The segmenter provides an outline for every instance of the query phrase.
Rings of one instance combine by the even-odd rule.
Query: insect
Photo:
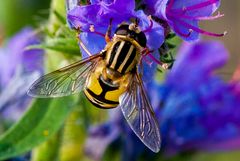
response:
[[[154,152],[159,152],[161,140],[160,137],[159,126],[151,105],[145,91],[139,70],[141,59],[146,51],[146,37],[143,31],[141,31],[136,22],[134,22],[129,24],[125,23],[120,24],[116,30],[114,35],[111,39],[108,33],[111,33],[111,25],[109,25],[105,38],[107,43],[104,49],[97,54],[88,57],[70,65],[57,70],[42,77],[35,81],[28,91],[28,95],[35,97],[58,97],[72,94],[83,91],[88,100],[97,107],[108,109],[117,107],[121,108],[123,114],[131,128],[144,144]],[[90,56],[91,54],[82,43],[82,46]]]

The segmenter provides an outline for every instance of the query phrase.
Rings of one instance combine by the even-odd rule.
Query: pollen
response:
[[[95,30],[94,25],[90,25],[89,29],[91,32],[95,32]]]

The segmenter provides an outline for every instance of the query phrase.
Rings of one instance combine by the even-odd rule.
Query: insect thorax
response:
[[[106,49],[106,55],[105,59],[106,61],[107,67],[112,69],[122,74],[128,73],[134,69],[138,63],[141,55],[141,51],[146,47],[146,37],[144,33],[140,31],[138,27],[135,28],[130,26],[132,26],[132,24],[128,25],[129,24],[121,24],[116,30],[113,38],[111,42],[107,44]]]
[[[105,59],[107,68],[113,69],[113,70],[122,74],[128,73],[130,71],[135,67],[139,60],[139,52],[138,50],[131,42],[122,40],[117,40],[119,41],[114,41],[109,49],[110,50],[106,50],[106,55]]]

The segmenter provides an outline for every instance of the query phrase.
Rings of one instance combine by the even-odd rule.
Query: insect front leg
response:
[[[98,31],[96,31],[94,25],[90,25],[89,31],[90,30],[92,32],[105,38],[106,43],[110,42],[112,37],[111,38],[112,24],[112,19],[111,17],[107,30],[105,34],[104,34]]]
[[[164,70],[168,69],[168,64],[166,63],[164,63],[157,59],[152,55],[153,50],[151,50],[147,47],[143,49],[141,53],[142,53],[142,55],[141,62],[144,57],[145,59],[145,56],[147,56],[151,59],[156,63],[161,66]],[[149,63],[150,65],[152,64],[150,63]]]
[[[107,30],[105,34],[104,34],[98,31],[96,31],[94,25],[90,25],[90,26],[89,30],[93,33],[94,33],[105,38],[106,43],[110,42],[112,37],[111,38],[112,24],[112,19],[111,17]]]
[[[79,44],[82,48],[88,55],[88,56],[92,56],[91,52],[90,52],[83,42],[80,37],[80,33],[81,31],[79,27],[77,30],[77,32],[76,37],[78,41]]]
[[[111,18],[109,23],[108,28],[105,35],[105,39],[106,43],[110,42],[112,37],[111,38],[112,24],[112,18]]]

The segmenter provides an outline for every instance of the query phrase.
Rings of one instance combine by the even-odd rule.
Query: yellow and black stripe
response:
[[[106,66],[122,74],[124,74],[132,70],[136,65],[138,56],[137,53],[137,49],[131,42],[122,40],[118,40],[120,41],[115,42],[110,49],[110,50],[107,51],[106,56]]]
[[[106,82],[100,76],[100,79],[98,81],[99,84],[101,89],[102,89],[100,93],[96,93],[96,89],[92,90],[89,88],[88,87],[85,91],[85,94],[90,101],[96,106],[100,108],[112,108],[116,107],[119,103],[118,101],[110,100],[109,101],[106,97],[107,93],[111,91],[115,91],[119,89],[118,86],[113,86],[110,84]]]
[[[94,71],[96,72],[91,73],[86,82],[86,87],[85,85],[84,93],[91,103],[98,107],[103,108],[113,108],[119,105],[119,99],[120,95],[124,93],[126,89],[126,85],[123,83],[116,84],[112,83],[112,80],[106,80],[104,79],[102,74],[104,69],[106,68],[104,65],[105,63],[100,62],[101,65]],[[123,80],[129,77],[123,75],[123,79],[120,80]]]

